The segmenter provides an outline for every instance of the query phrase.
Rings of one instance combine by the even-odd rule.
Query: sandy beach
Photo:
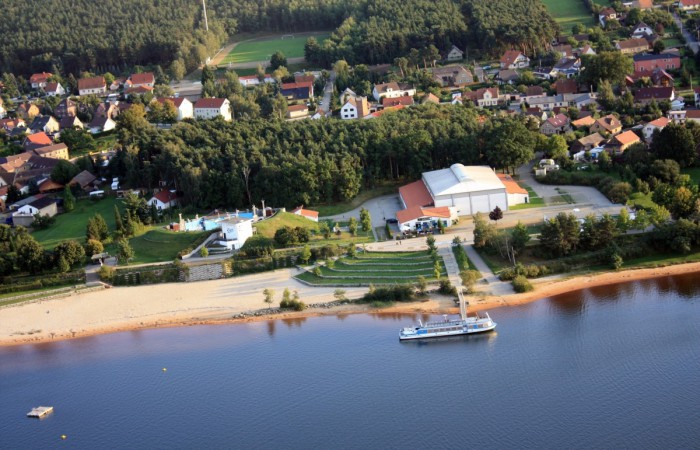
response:
[[[137,329],[273,319],[291,317],[379,312],[400,313],[452,314],[459,312],[451,298],[434,295],[426,300],[380,309],[373,308],[368,305],[348,304],[330,308],[312,308],[302,312],[287,312],[247,318],[233,318],[236,314],[267,309],[262,292],[264,288],[274,288],[277,305],[285,287],[298,291],[302,301],[309,304],[333,301],[334,287],[322,288],[308,287],[290,278],[296,269],[290,269],[241,277],[191,283],[177,283],[132,287],[117,287],[58,298],[18,304],[0,309],[0,346],[51,341]],[[687,273],[700,272],[700,262],[658,268],[640,269],[564,278],[556,277],[533,281],[534,292],[501,296],[475,295],[470,301],[470,312],[503,306],[522,304],[555,295],[602,285]],[[367,288],[347,288],[347,298],[359,298],[366,292]]]

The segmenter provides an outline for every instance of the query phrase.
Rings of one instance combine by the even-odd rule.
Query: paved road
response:
[[[360,209],[364,207],[370,212],[373,227],[384,226],[387,218],[395,218],[397,212],[403,208],[401,204],[397,193],[383,196],[368,200],[360,206],[352,210],[345,213],[319,218],[322,220],[342,221],[347,220],[351,217],[355,217],[359,220]]]
[[[325,111],[327,116],[330,116],[331,112],[331,105],[332,94],[334,90],[334,86],[336,75],[334,71],[330,71],[330,77],[324,88],[324,93],[323,98],[319,106],[319,107]]]
[[[687,46],[692,50],[694,54],[697,54],[700,48],[699,44],[695,36],[684,27],[680,18],[677,14],[674,13],[673,16],[674,21],[681,30]]]

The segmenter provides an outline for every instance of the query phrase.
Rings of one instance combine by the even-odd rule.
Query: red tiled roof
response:
[[[93,89],[102,88],[106,86],[105,79],[101,76],[97,76],[99,77],[83,78],[78,80],[78,90]]]
[[[576,120],[572,122],[572,126],[577,127],[589,126],[593,125],[596,121],[591,115],[584,117]]]
[[[450,218],[451,214],[448,206],[436,207],[426,207],[414,206],[397,212],[396,215],[398,222],[402,224],[422,217],[429,217]]]
[[[158,200],[163,203],[169,203],[172,201],[176,200],[178,197],[176,193],[171,192],[168,190],[162,190],[154,195],[154,197]]]
[[[621,49],[632,49],[641,47],[648,48],[649,44],[647,40],[643,38],[633,38],[631,39],[623,40],[618,42],[618,47]]]
[[[661,117],[648,123],[647,125],[664,128],[670,121],[668,118],[665,117]]]
[[[47,84],[44,89],[45,92],[55,92],[58,88],[59,84],[55,82],[51,82],[53,83],[47,83]]]
[[[319,215],[319,212],[311,210],[305,209],[304,210],[303,205],[298,206],[300,207],[295,208],[292,212],[292,214],[300,215],[305,217],[314,219],[318,219]]]
[[[52,145],[53,143],[50,137],[44,132],[40,132],[27,136],[27,141],[33,144],[40,145]]]
[[[313,74],[308,74],[303,75],[295,75],[294,80],[295,78],[295,82],[299,83],[304,82],[309,82],[313,83],[315,80],[315,78]]]
[[[523,194],[527,195],[528,191],[522,187],[509,176],[511,175],[503,174],[497,174],[498,178],[504,185],[508,194]]]
[[[162,98],[157,98],[156,101],[164,105],[166,101],[170,101],[177,108],[179,108],[185,99],[184,97],[180,97],[174,98],[176,97],[170,97],[166,98],[160,97]]]
[[[282,84],[281,88],[284,90],[291,89],[301,88],[305,87],[309,89],[311,89],[314,83],[310,82],[304,81],[302,82],[286,83]]]
[[[517,50],[509,50],[504,53],[500,60],[501,63],[506,65],[509,66],[514,63],[517,58],[523,53]]]
[[[687,110],[686,113],[686,118],[689,119],[700,119],[700,110]]]
[[[201,98],[195,103],[194,108],[197,109],[219,109],[223,106],[227,99],[221,98]]]
[[[419,180],[399,188],[399,194],[408,208],[419,206],[420,207],[432,206],[434,204],[433,199],[423,181],[424,180]]]
[[[560,127],[565,125],[569,122],[569,118],[566,116],[562,114],[557,114],[557,115],[551,118],[547,119],[547,122],[551,124],[552,126],[556,127]]]
[[[388,98],[386,97],[382,98],[382,105],[385,107],[389,107],[396,106],[400,105],[409,106],[413,105],[414,103],[413,97],[409,96],[400,96],[402,97]]]
[[[128,94],[145,94],[150,92],[153,91],[153,87],[147,86],[136,86],[138,87],[133,87],[126,90],[125,93]]]
[[[149,72],[143,73],[136,73],[131,75],[130,80],[133,84],[151,84],[155,83],[155,78],[153,73]]]
[[[288,106],[288,111],[291,112],[295,112],[308,111],[308,106],[301,104],[303,105],[294,105]]]
[[[29,81],[33,84],[36,83],[41,83],[46,82],[47,79],[52,76],[52,73],[43,72],[41,73],[36,73],[32,75],[31,76]]]
[[[640,141],[640,139],[632,130],[628,130],[614,137],[614,139],[618,142],[623,145],[632,144],[632,143]]]

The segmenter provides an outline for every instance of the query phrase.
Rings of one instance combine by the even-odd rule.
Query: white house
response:
[[[82,78],[78,80],[78,90],[80,96],[92,94],[99,95],[105,94],[107,89],[105,79],[101,76],[97,76],[99,77]]]
[[[17,211],[12,214],[13,221],[14,225],[28,227],[34,222],[34,215],[38,214],[51,217],[55,216],[58,212],[56,200],[50,197],[36,195],[34,200],[21,206]]]
[[[685,10],[689,10],[696,9],[700,8],[700,0],[679,0],[678,5],[681,9]]]
[[[671,121],[665,117],[661,117],[653,121],[649,122],[643,127],[642,132],[644,137],[647,142],[651,142],[653,138],[653,132],[657,130],[661,130]]]
[[[319,211],[304,209],[302,205],[292,210],[294,211],[291,211],[292,214],[299,215],[315,222],[318,222],[319,215]]]
[[[229,100],[224,98],[201,98],[194,105],[194,117],[198,119],[212,119],[217,117],[221,117],[226,121],[232,121],[232,114]]]
[[[66,94],[65,90],[61,84],[56,82],[46,84],[44,90],[45,94],[48,96],[62,96]]]
[[[47,84],[49,79],[52,75],[52,73],[43,72],[41,73],[36,73],[31,75],[29,81],[32,89],[37,89],[44,88]]]
[[[341,108],[340,117],[344,120],[362,118],[369,114],[369,105],[366,97],[349,97],[345,104]]]
[[[88,126],[90,134],[96,134],[112,130],[116,128],[116,122],[109,117],[95,117]]]
[[[643,22],[640,22],[634,29],[632,33],[632,38],[642,38],[648,35],[652,35],[654,32],[652,28],[648,25]]]
[[[457,47],[453,45],[449,52],[448,51],[447,58],[445,58],[449,61],[457,61],[462,60],[464,56],[464,52],[460,49]]]
[[[219,222],[221,227],[220,238],[216,243],[223,246],[230,250],[235,249],[239,249],[243,246],[247,239],[253,236],[252,219],[239,217],[230,217]]]
[[[503,55],[500,60],[500,69],[521,69],[529,66],[530,62],[529,58],[521,52],[516,50],[508,50]]]
[[[416,89],[410,85],[404,84],[400,84],[396,82],[391,82],[387,83],[374,85],[373,96],[379,103],[382,98],[393,98],[405,96],[414,96],[416,93]]]
[[[167,100],[173,103],[177,110],[177,121],[181,121],[187,118],[194,118],[194,110],[192,102],[187,99],[183,97],[179,97],[175,98],[158,98],[157,101],[164,104]]]
[[[3,119],[6,115],[7,112],[5,108],[4,107],[4,103],[1,97],[0,99],[0,119]]]
[[[253,87],[257,86],[261,84],[260,80],[257,75],[252,75],[248,76],[243,76],[239,77],[239,82],[245,87]],[[276,83],[276,80],[269,73],[264,75],[263,83],[270,84]]]
[[[154,204],[157,210],[164,210],[168,209],[177,205],[179,197],[177,195],[175,191],[163,190],[154,195],[151,199],[147,202],[149,206]]]
[[[148,87],[153,88],[155,85],[155,75],[151,72],[147,72],[143,73],[138,73],[132,74],[128,81],[127,85],[131,88],[144,87]]]

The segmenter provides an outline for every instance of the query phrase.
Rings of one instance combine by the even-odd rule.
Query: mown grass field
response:
[[[167,261],[173,261],[181,250],[191,246],[200,236],[207,232],[197,232],[177,233],[160,228],[154,228],[141,235],[130,239],[130,244],[134,250],[135,254],[135,258],[129,264],[140,264]]]
[[[323,235],[319,233],[319,224],[302,216],[289,213],[278,213],[273,217],[257,223],[254,226],[258,234],[270,238],[274,238],[275,232],[284,226],[288,226],[292,228],[299,227],[305,228],[309,230],[311,234],[311,238],[309,244],[314,246],[330,244],[347,244],[351,242],[358,244],[373,242],[374,238],[372,231],[363,232],[359,226],[359,217],[357,217],[358,221],[358,228],[356,236],[352,236],[347,232],[343,231],[338,235],[333,233],[329,239],[325,239]],[[333,228],[334,223],[331,223],[330,228]]]
[[[268,61],[273,53],[280,51],[288,58],[304,57],[304,46],[308,37],[313,36],[320,42],[328,38],[330,34],[321,32],[316,34],[312,33],[296,34],[292,34],[293,37],[288,37],[282,40],[282,35],[278,36],[261,38],[242,42],[235,46],[231,52],[225,57],[221,63],[223,65],[230,63],[242,63],[262,61]]]
[[[321,272],[320,276],[310,272],[300,273],[296,278],[314,285],[356,285],[416,283],[418,276],[424,276],[429,283],[437,281],[434,275],[434,264],[427,252],[363,252],[352,258],[343,257],[333,263],[332,268],[324,265],[319,266]],[[447,273],[443,262],[440,258],[441,277],[445,277]]]
[[[533,208],[544,207],[545,205],[544,199],[540,198],[534,190],[529,186],[523,183],[519,183],[521,187],[522,187],[528,191],[529,203],[522,204],[516,205],[509,207],[509,210],[516,210]]]
[[[120,201],[113,197],[107,197],[98,201],[94,201],[86,199],[77,201],[74,210],[68,213],[61,214],[56,216],[56,222],[46,230],[39,230],[32,233],[36,240],[46,249],[52,249],[62,241],[74,239],[81,243],[85,242],[86,227],[88,219],[99,213],[105,220],[111,232],[114,228],[114,206],[119,205],[120,212],[124,212]]]
[[[542,0],[552,16],[561,27],[563,34],[571,34],[571,30],[574,24],[580,23],[587,27],[596,25],[596,22],[589,10],[586,7],[582,0]],[[602,3],[606,3],[604,0]]]

